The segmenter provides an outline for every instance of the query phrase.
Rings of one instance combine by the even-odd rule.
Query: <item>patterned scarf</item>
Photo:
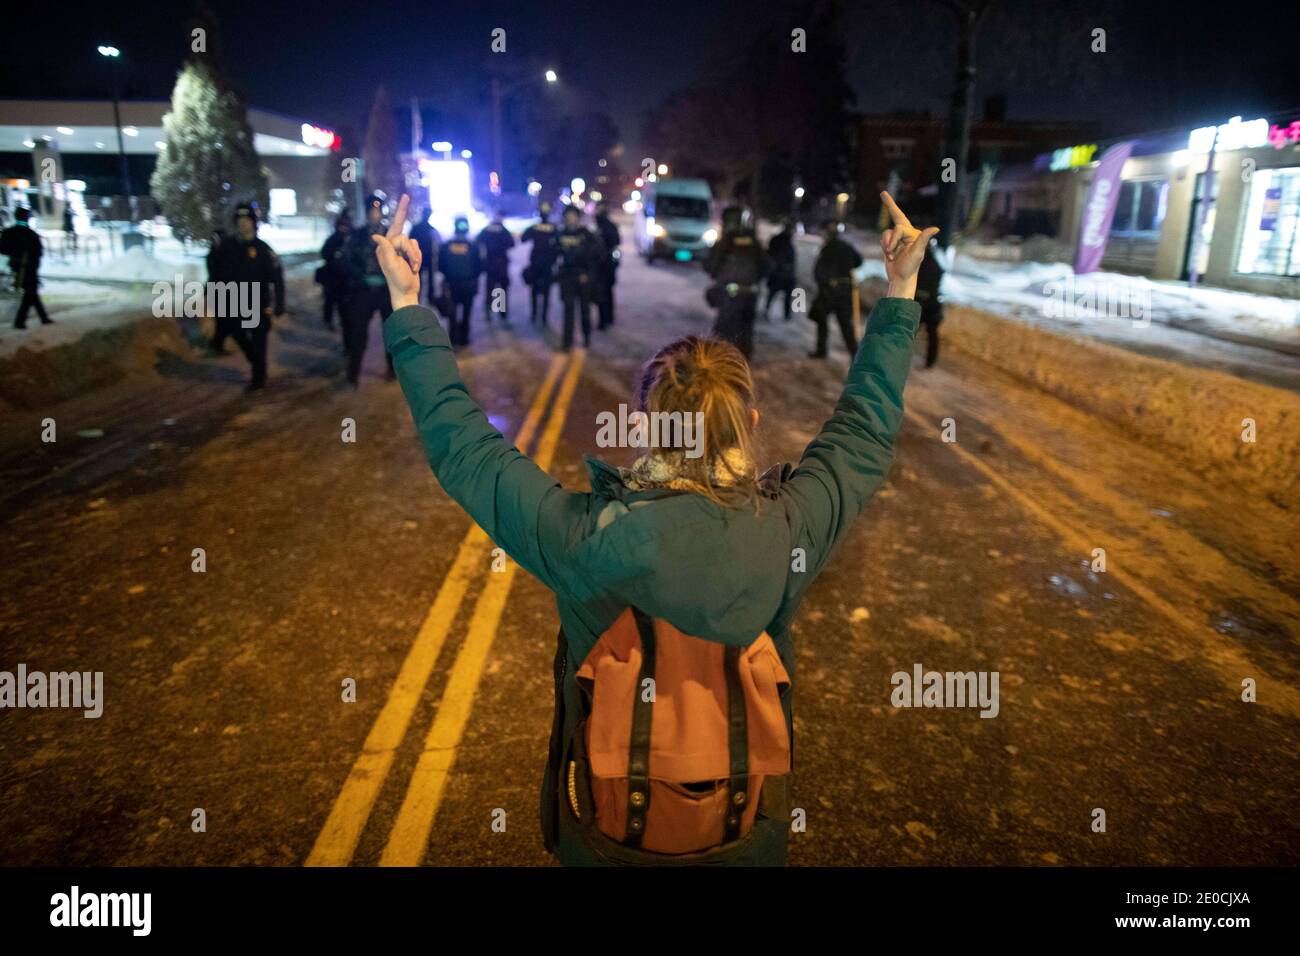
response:
[[[683,476],[685,458],[683,451],[674,451],[664,454],[649,453],[638,458],[630,468],[619,468],[624,483],[629,489],[636,491],[663,488],[701,493],[705,491],[697,482]],[[711,470],[713,488],[728,487],[756,477],[754,466],[739,448],[733,447],[727,450],[722,458],[714,457]]]

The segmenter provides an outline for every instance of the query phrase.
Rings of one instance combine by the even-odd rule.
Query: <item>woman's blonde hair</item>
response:
[[[642,371],[636,394],[638,410],[647,413],[680,413],[684,416],[702,412],[703,434],[703,453],[692,459],[678,452],[672,456],[680,477],[700,488],[701,493],[718,503],[724,503],[717,490],[719,485],[733,487],[752,496],[757,488],[754,470],[758,453],[754,424],[755,392],[751,370],[743,354],[733,344],[714,338],[687,336],[664,346],[649,359]]]

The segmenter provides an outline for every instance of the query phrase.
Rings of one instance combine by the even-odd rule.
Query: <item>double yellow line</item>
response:
[[[306,861],[306,866],[345,866],[350,863],[386,778],[470,584],[486,572],[490,539],[474,524],[465,536],[411,649]],[[414,866],[422,859],[496,632],[518,567],[511,561],[504,572],[490,574],[475,604],[466,638],[454,662],[446,688],[379,863],[386,866]],[[585,351],[576,348],[572,353],[554,355],[514,443],[526,453],[558,381],[560,388],[533,458],[541,469],[549,469],[585,359]]]

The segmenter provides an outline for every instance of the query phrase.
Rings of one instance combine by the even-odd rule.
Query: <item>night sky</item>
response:
[[[383,82],[398,106],[415,94],[430,104],[449,94],[463,103],[486,102],[489,33],[498,25],[508,30],[509,57],[556,67],[572,102],[611,113],[631,151],[638,150],[643,116],[670,91],[706,73],[742,41],[755,22],[798,5],[779,1],[681,0],[438,3],[388,2],[211,2],[220,24],[223,58],[229,74],[253,105],[335,126],[350,124],[360,132],[376,85]],[[1006,93],[1011,118],[1096,120],[1105,134],[1195,125],[1236,113],[1263,115],[1300,107],[1300,80],[1293,33],[1284,27],[1287,4],[1176,3],[1169,0],[999,0],[984,29],[976,112],[985,95]],[[130,69],[127,98],[166,99],[185,50],[186,3],[100,3],[78,11],[61,5],[57,27],[46,4],[22,4],[6,9],[0,96],[103,96],[103,68],[94,46],[107,41],[123,48]],[[941,0],[912,0],[902,3],[847,3],[848,71],[863,112],[903,109],[944,111],[952,82],[955,30]],[[1098,55],[1088,50],[1092,27],[1106,28],[1109,52]]]

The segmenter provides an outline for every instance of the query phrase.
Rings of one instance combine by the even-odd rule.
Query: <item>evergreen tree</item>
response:
[[[377,89],[370,111],[362,154],[365,186],[372,191],[382,191],[394,205],[404,189],[403,175],[396,152],[396,130],[393,110],[386,90],[382,85]]]
[[[166,147],[160,154],[151,182],[151,189],[176,237],[182,240],[209,240],[215,231],[229,231],[234,209],[241,202],[256,201],[264,212],[269,206],[269,183],[254,147],[253,134],[242,98],[227,85],[210,57],[192,57],[179,72],[172,97],[172,110],[162,118]]]

